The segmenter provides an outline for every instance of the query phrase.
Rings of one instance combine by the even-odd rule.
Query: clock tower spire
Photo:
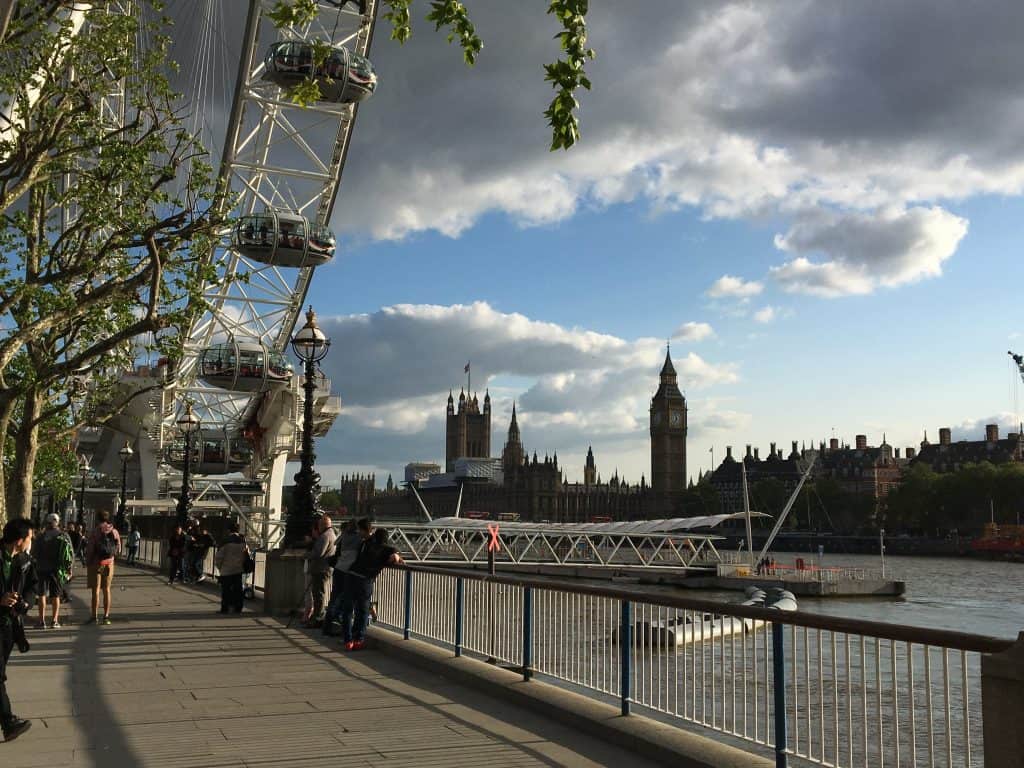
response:
[[[671,359],[670,348],[666,343],[666,358],[660,373],[660,385],[652,399],[650,409],[651,461],[651,483],[653,492],[661,494],[680,493],[686,491],[686,439],[688,428],[688,418],[686,401],[678,386],[677,374]]]

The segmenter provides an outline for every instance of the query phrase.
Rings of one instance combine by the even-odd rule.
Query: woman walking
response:
[[[215,564],[219,572],[219,579],[221,586],[221,604],[220,613],[225,614],[230,612],[241,613],[243,609],[243,575],[246,570],[246,564],[251,556],[248,546],[240,534],[237,522],[231,522],[228,526],[229,535],[217,551],[215,558]]]

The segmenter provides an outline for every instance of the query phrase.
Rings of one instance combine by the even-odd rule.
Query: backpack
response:
[[[97,539],[94,546],[94,556],[98,562],[113,559],[117,551],[117,542],[112,530],[105,534],[101,534]]]
[[[74,559],[74,554],[72,545],[68,536],[63,534],[57,538],[58,553],[57,560],[57,570],[64,582],[69,578]]]

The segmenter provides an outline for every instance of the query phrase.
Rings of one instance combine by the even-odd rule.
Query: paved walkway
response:
[[[0,765],[5,768],[78,766],[129,767],[326,766],[347,768],[369,766],[487,766],[648,766],[652,763],[512,706],[495,700],[370,649],[354,654],[343,654],[336,643],[262,615],[222,616],[215,612],[220,602],[212,589],[168,585],[151,572],[120,567],[115,582],[112,626],[79,626],[87,615],[84,584],[77,576],[72,586],[71,625],[59,630],[30,630],[31,653],[14,655],[9,669],[10,691],[16,713],[34,720],[33,729],[15,742],[0,745]]]

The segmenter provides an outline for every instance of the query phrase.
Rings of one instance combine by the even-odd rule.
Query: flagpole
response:
[[[467,380],[467,399],[471,399],[472,395],[471,380],[471,361],[468,361],[466,366]]]

